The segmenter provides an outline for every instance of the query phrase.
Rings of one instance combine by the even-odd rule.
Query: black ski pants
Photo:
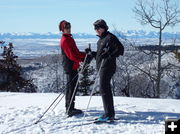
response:
[[[68,107],[70,112],[73,108],[74,110],[75,102],[75,97],[76,93],[75,92],[74,97],[73,95],[73,91],[74,93],[75,88],[78,78],[78,72],[73,70],[67,74],[66,75],[67,79],[67,83],[69,83],[67,86],[65,94],[65,102],[66,112],[68,109]],[[72,96],[73,98],[71,105],[70,104]],[[69,107],[70,105],[70,109]]]
[[[100,72],[100,91],[102,98],[104,108],[105,114],[106,116],[110,117],[114,117],[115,115],[114,107],[113,96],[111,89],[111,85],[110,82],[112,77],[114,73],[115,72],[110,70],[104,69],[102,68]]]

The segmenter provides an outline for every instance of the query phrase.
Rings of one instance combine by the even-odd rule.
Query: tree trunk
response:
[[[160,99],[160,85],[162,72],[161,69],[161,52],[162,38],[162,30],[160,27],[159,38],[159,43],[158,56],[158,68],[157,81],[157,87],[156,91],[157,89],[157,94],[156,94],[158,99],[159,97]]]

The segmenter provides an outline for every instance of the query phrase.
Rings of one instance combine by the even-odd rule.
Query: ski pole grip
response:
[[[91,44],[89,42],[89,48],[91,51]]]

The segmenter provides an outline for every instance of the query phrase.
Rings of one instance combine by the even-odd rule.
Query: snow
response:
[[[12,42],[14,45],[14,53],[20,58],[31,58],[43,56],[50,54],[55,54],[60,53],[60,49],[59,42],[60,44],[60,39],[56,38],[58,39],[5,39],[7,45],[9,43],[7,42]],[[75,39],[77,45],[80,50],[80,51],[84,51],[86,47],[87,48],[90,46],[87,44],[91,43],[92,50],[96,50],[97,46],[96,44],[97,40],[96,38],[85,39],[81,38],[83,39]],[[0,55],[3,51],[4,50],[0,48]]]
[[[0,134],[8,134],[6,133],[14,134],[95,134],[117,134],[121,133],[126,134],[161,134],[165,133],[165,120],[167,117],[180,118],[180,105],[179,100],[171,99],[150,99],[134,98],[118,97],[114,97],[114,101],[116,114],[117,121],[113,124],[94,124],[88,119],[93,119],[103,113],[102,101],[100,96],[93,96],[91,102],[91,103],[84,121],[83,120],[83,116],[79,116],[67,118],[64,113],[65,111],[64,103],[64,98],[54,110],[50,109],[50,111],[43,117],[42,121],[37,124],[32,125],[43,113],[52,102],[59,94],[53,93],[34,93],[30,94],[24,93],[16,93],[0,92]],[[76,107],[86,111],[87,104],[90,96],[76,96]]]

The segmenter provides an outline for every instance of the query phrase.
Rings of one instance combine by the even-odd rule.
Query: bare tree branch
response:
[[[157,1],[153,0],[137,0],[136,6],[134,8],[134,10],[133,10],[141,24],[148,24],[153,27],[159,30],[159,42],[158,44],[159,48],[157,54],[158,58],[157,67],[157,82],[156,80],[157,86],[157,97],[160,97],[160,85],[161,79],[163,75],[163,71],[170,66],[162,67],[161,62],[162,56],[165,54],[162,54],[161,45],[162,47],[162,33],[164,29],[168,26],[174,27],[176,24],[180,23],[180,11],[178,8],[178,4],[171,0],[161,0]],[[140,69],[139,67],[138,69]],[[142,69],[141,71],[143,71]]]

